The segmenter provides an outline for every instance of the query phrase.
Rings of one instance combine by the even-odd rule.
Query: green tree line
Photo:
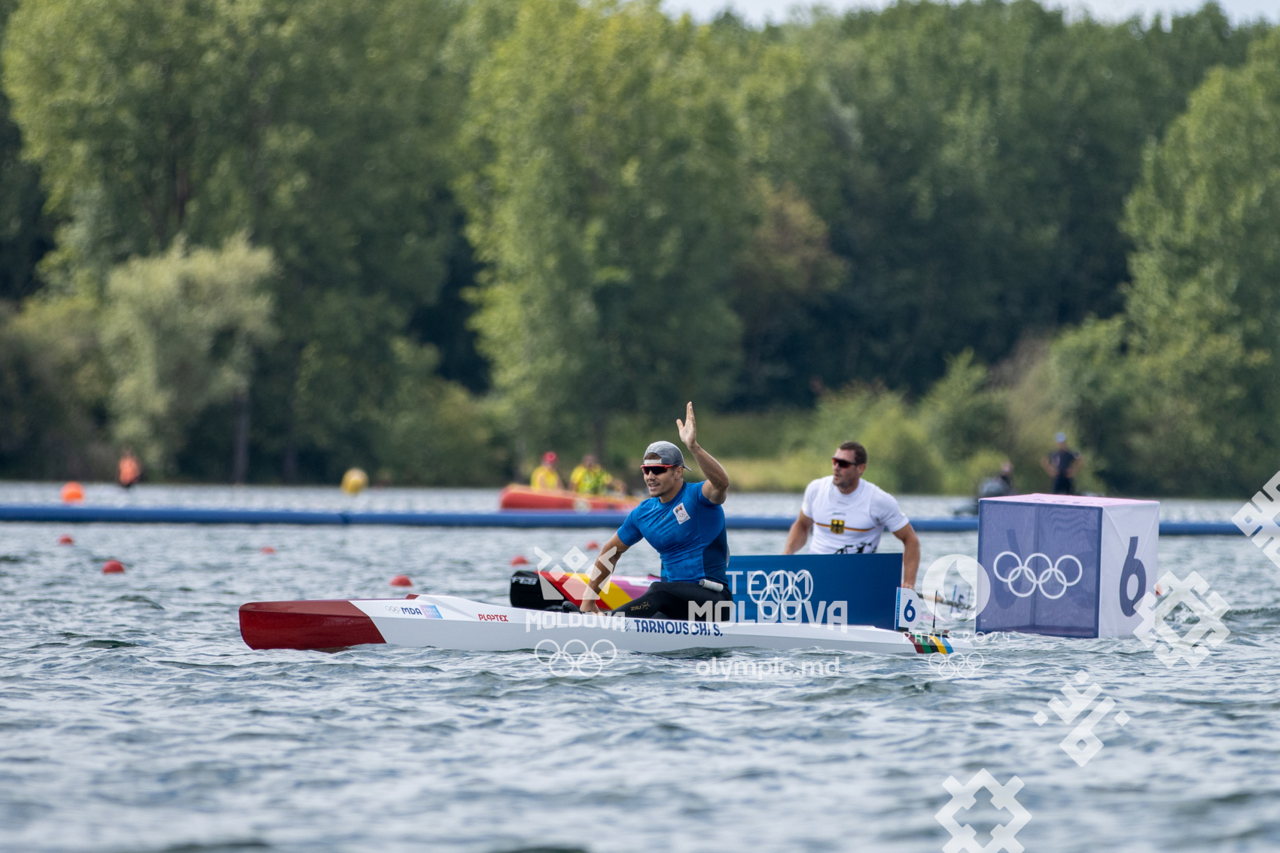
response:
[[[1278,406],[1269,342],[1276,339],[1278,39],[1265,24],[1232,24],[1216,5],[1150,24],[1070,19],[1035,2],[901,2],[882,11],[814,12],[756,29],[726,13],[707,25],[668,15],[646,0],[0,0],[4,42],[0,124],[0,476],[51,477],[108,475],[120,448],[132,446],[156,478],[269,482],[330,481],[356,463],[395,483],[499,483],[550,443],[624,461],[630,438],[692,397],[710,409],[788,426],[771,433],[779,456],[852,432],[868,436],[887,485],[962,491],[1005,457],[1026,477],[1058,428],[1082,443],[1096,489],[1213,494],[1257,487],[1274,468]]]

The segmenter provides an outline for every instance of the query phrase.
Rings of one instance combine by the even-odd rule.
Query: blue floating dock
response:
[[[67,523],[302,525],[382,525],[436,527],[539,528],[617,528],[627,514],[610,512],[507,511],[495,512],[368,512],[168,507],[134,507],[34,504],[24,505],[0,505],[0,521]],[[1239,529],[1231,522],[1211,522],[1167,521],[1160,524],[1160,535],[1192,536],[1240,535]],[[728,515],[725,526],[734,530],[787,531],[793,522],[792,517]],[[920,533],[977,531],[977,517],[912,519],[913,527]]]

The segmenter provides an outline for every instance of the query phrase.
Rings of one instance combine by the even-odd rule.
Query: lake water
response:
[[[706,654],[621,655],[594,677],[556,677],[530,653],[465,653],[377,646],[331,654],[247,649],[238,635],[237,607],[252,600],[402,596],[387,580],[407,573],[415,590],[504,603],[512,556],[567,552],[611,531],[334,527],[0,524],[0,851],[403,851],[444,848],[468,851],[795,850],[939,851],[952,837],[935,816],[952,800],[943,782],[967,783],[985,768],[998,784],[1022,780],[1014,799],[1031,817],[1015,837],[1029,851],[1280,850],[1280,682],[1270,651],[1280,646],[1280,571],[1245,537],[1164,538],[1159,571],[1198,572],[1228,603],[1229,638],[1198,666],[1167,666],[1136,640],[994,639],[971,670],[943,672],[936,656],[897,659],[820,651],[732,653],[716,663],[753,663],[762,677],[709,675]],[[334,489],[146,487],[131,492],[90,484],[88,501],[106,503],[390,509],[493,509],[493,490],[387,490],[349,499]],[[1092,728],[1104,746],[1081,767],[1059,746],[1071,730],[1046,705],[1080,671],[1116,706]],[[995,810],[985,789],[956,819],[977,829],[976,850],[1011,812]],[[733,495],[727,509],[740,514],[793,514],[799,495]],[[922,535],[924,565],[948,553],[976,554],[976,534]],[[1164,517],[1227,519],[1239,506],[1241,502],[1168,502]],[[743,531],[729,534],[734,554],[777,553],[785,534]],[[58,500],[54,484],[0,484],[0,503]],[[949,514],[956,498],[902,498],[903,509],[917,517]],[[623,558],[625,574],[657,569],[657,556],[642,545]],[[127,565],[125,575],[101,575],[101,564],[112,557]],[[824,674],[788,675],[805,663]]]

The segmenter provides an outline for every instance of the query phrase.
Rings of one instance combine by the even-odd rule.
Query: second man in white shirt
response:
[[[920,559],[919,540],[907,517],[902,513],[895,498],[872,483],[862,479],[867,460],[866,450],[860,443],[851,441],[842,443],[832,458],[832,475],[812,481],[806,489],[801,511],[790,529],[783,554],[792,554],[802,548],[812,532],[809,552],[816,554],[876,553],[883,530],[887,529],[904,543],[902,587],[914,587]]]

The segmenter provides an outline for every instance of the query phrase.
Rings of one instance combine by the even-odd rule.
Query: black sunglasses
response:
[[[864,463],[858,463],[836,457],[832,457],[832,462],[840,468],[845,468]]]
[[[659,475],[677,466],[671,465],[647,465],[642,466],[641,470],[644,475]]]

